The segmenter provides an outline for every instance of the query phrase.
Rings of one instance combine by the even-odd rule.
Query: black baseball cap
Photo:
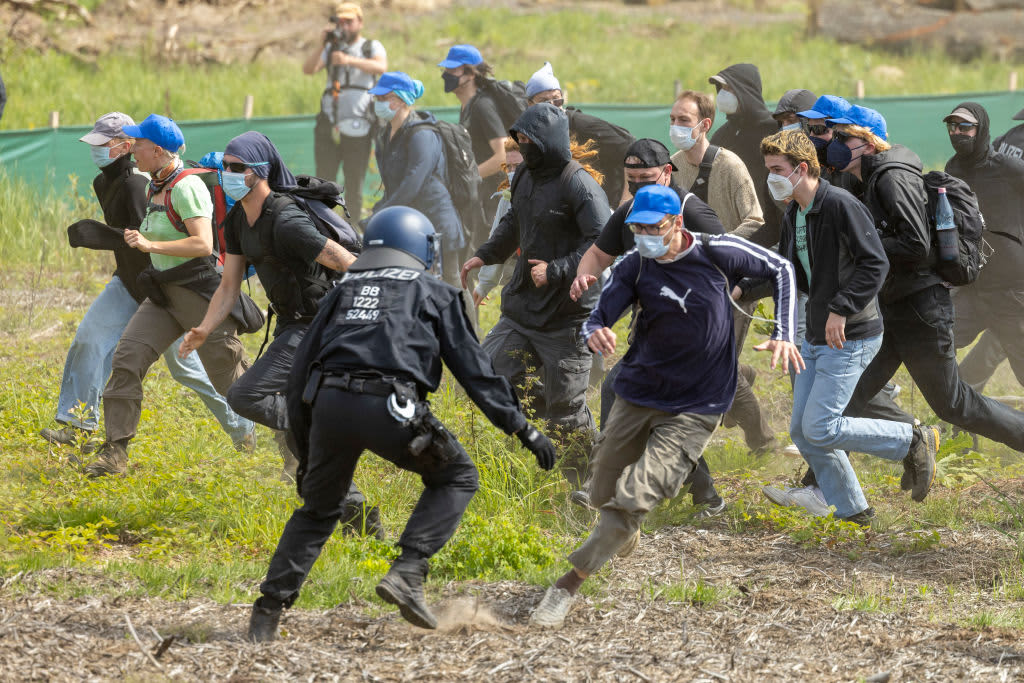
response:
[[[658,140],[649,138],[645,138],[634,141],[627,150],[623,164],[627,168],[647,168],[662,167],[668,164],[672,166],[673,171],[679,170],[671,160],[671,156],[666,146]],[[634,156],[638,161],[628,161]]]

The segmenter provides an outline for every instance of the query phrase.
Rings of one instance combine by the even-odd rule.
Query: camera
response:
[[[331,51],[341,51],[349,42],[349,36],[341,27],[339,17],[333,16],[329,19],[335,25],[334,29],[328,32],[325,41],[325,46]]]

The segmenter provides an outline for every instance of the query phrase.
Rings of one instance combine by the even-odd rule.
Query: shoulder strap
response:
[[[363,57],[366,59],[372,59],[372,45],[373,41],[369,39],[365,39],[361,47]]]
[[[176,175],[165,188],[164,203],[167,216],[173,227],[177,230],[187,235],[188,232],[184,222],[173,208],[172,203],[172,191],[178,182],[188,176],[211,172],[211,169],[199,168],[185,168],[180,171]]]
[[[689,190],[703,201],[707,202],[709,182],[713,164],[721,148],[716,145],[709,145],[702,158],[699,168],[697,177]]]

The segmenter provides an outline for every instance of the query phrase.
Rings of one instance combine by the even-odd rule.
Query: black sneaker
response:
[[[410,560],[399,557],[394,562],[388,572],[376,587],[376,593],[384,601],[398,607],[403,618],[413,625],[427,629],[437,629],[437,620],[425,602],[422,586],[423,580],[427,574],[428,564],[427,559]]]
[[[56,445],[63,445],[73,447],[78,447],[83,454],[89,454],[95,451],[97,447],[97,441],[90,438],[93,432],[68,425],[66,425],[59,429],[45,428],[40,431],[40,435],[49,442]]]
[[[339,522],[342,527],[343,535],[351,535],[371,536],[379,540],[384,540],[385,536],[384,529],[380,520],[379,508],[363,503],[346,505],[345,510]]]
[[[864,510],[848,517],[839,518],[840,520],[856,524],[866,529],[870,529],[872,525],[872,521],[875,516],[875,510],[871,507],[869,507]]]
[[[283,609],[278,601],[264,597],[258,599],[254,604],[249,623],[247,638],[252,643],[267,642],[277,640],[279,623]]]
[[[904,479],[908,474],[911,482],[911,498],[917,502],[922,502],[927,495],[934,479],[936,467],[936,455],[939,448],[940,438],[940,432],[935,426],[922,426],[913,428],[914,433],[909,451],[903,462],[905,468]],[[901,478],[901,488],[905,488],[905,482]]]

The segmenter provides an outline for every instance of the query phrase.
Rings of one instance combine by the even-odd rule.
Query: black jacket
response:
[[[764,137],[778,132],[779,126],[772,116],[763,99],[760,73],[756,65],[740,63],[728,67],[716,74],[730,86],[739,101],[739,108],[735,113],[727,115],[727,120],[712,136],[710,143],[728,149],[740,157],[752,178],[764,218],[765,230],[777,231],[781,220],[781,212],[771,196],[767,186],[768,173],[760,149],[760,143]]]
[[[877,297],[889,268],[885,253],[871,216],[864,205],[850,193],[821,180],[806,218],[808,258],[811,270],[810,285],[796,252],[795,237],[796,215],[800,205],[795,201],[790,203],[784,216],[778,252],[793,263],[798,291],[808,294],[806,338],[811,344],[825,345],[825,326],[829,313],[834,312],[847,318],[845,332],[847,339],[854,340],[876,336],[882,332],[882,323],[877,304]]]
[[[989,143],[989,116],[979,103],[965,102],[958,105],[971,111],[979,121],[977,135],[971,139],[950,138],[960,145],[955,154],[946,164],[946,172],[967,182],[977,196],[986,225],[985,239],[994,250],[973,286],[977,288],[1020,291],[1024,290],[1024,160],[997,152]]]
[[[599,154],[593,165],[604,177],[601,185],[609,201],[610,208],[614,210],[619,204],[624,192],[624,173],[623,168],[626,152],[635,139],[626,129],[573,108],[567,108],[570,134],[581,144],[592,139]]]
[[[522,164],[517,172],[511,199],[511,207],[501,220],[488,240],[475,254],[487,265],[502,263],[520,249],[512,277],[502,292],[502,314],[527,328],[538,329],[577,326],[586,318],[600,292],[594,287],[577,302],[570,300],[568,293],[581,257],[597,237],[611,214],[606,195],[594,179],[586,171],[579,170],[567,181],[564,194],[560,178],[561,172],[571,159],[567,116],[564,111],[543,102],[528,108],[511,129],[529,136],[543,154],[542,166],[532,171]],[[536,287],[531,276],[531,259],[547,262],[547,286]]]
[[[933,271],[932,238],[930,223],[927,213],[927,195],[921,172],[922,164],[917,155],[906,147],[895,145],[890,150],[861,158],[861,174],[864,187],[863,201],[871,213],[889,261],[889,275],[879,297],[883,303],[893,302],[942,282],[942,278]],[[888,162],[897,162],[913,166],[917,171],[899,167],[885,169]]]
[[[93,180],[94,192],[101,206],[106,224],[122,231],[127,228],[138,229],[146,213],[148,179],[135,171],[135,165],[130,156],[125,154],[104,168]],[[136,283],[137,276],[150,265],[150,258],[148,254],[128,246],[123,240],[113,250],[116,265],[115,272],[133,298],[141,304],[145,297]]]
[[[308,453],[308,439],[311,416],[310,406],[301,399],[313,363],[319,363],[324,374],[340,374],[347,371],[396,377],[416,385],[420,397],[437,390],[442,377],[442,361],[490,421],[510,435],[527,425],[510,381],[495,374],[490,361],[473,332],[458,289],[418,269],[403,265],[365,269],[358,258],[337,286],[325,298],[295,354],[288,385],[287,404],[291,430],[298,443],[298,458],[303,461]],[[412,260],[401,255],[394,262],[398,264]],[[367,249],[367,257],[382,249]]]

